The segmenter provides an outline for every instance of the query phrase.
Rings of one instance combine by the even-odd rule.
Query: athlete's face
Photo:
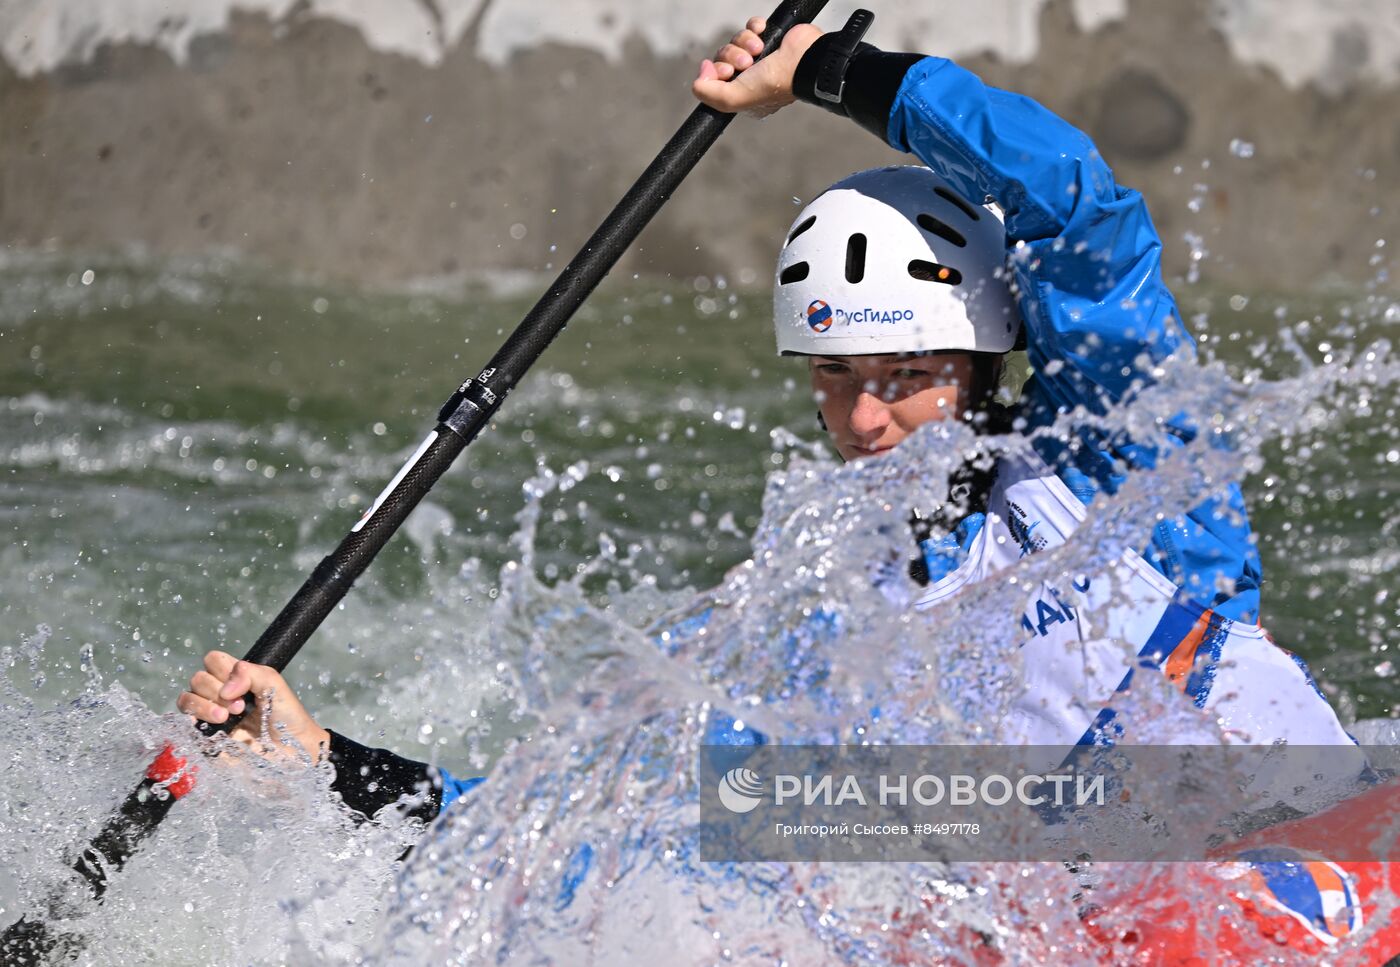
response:
[[[841,457],[846,460],[878,456],[893,448],[923,424],[935,420],[963,417],[971,406],[976,367],[971,354],[945,353],[933,355],[898,354],[865,356],[809,356],[811,384],[828,432]]]

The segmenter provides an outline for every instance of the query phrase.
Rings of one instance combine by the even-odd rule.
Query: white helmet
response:
[[[1009,286],[1004,228],[999,212],[964,200],[945,180],[923,166],[896,166],[859,172],[832,186],[800,212],[779,258],[774,297],[775,324],[779,354],[858,355],[950,350],[1003,354],[1014,349],[1022,319]]]

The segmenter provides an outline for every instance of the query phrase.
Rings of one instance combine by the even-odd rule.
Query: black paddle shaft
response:
[[[506,395],[536,361],[734,117],[702,105],[697,107],[479,374],[463,382],[441,410],[435,433],[360,523],[317,568],[245,656],[245,660],[283,670],[419,502],[460,453],[491,420]],[[828,0],[786,0],[772,15],[763,34],[764,55],[775,49],[791,26],[812,21]]]
[[[491,420],[502,402],[734,118],[703,105],[696,108],[479,374],[463,382],[440,411],[437,427],[342,542],[319,565],[246,654],[243,660],[283,670],[454,460]],[[120,868],[164,818],[173,802],[158,779],[147,778],[135,789],[87,847],[74,867],[98,898],[105,892],[109,871]],[[41,922],[20,920],[0,938],[0,964],[37,964],[54,943]],[[828,0],[784,0],[766,23],[763,56],[776,48],[790,27],[813,20]],[[204,728],[209,734],[231,730],[242,716],[232,716],[225,723]]]

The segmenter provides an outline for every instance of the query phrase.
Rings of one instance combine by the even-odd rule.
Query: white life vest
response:
[[[1188,702],[1212,714],[1225,741],[1239,744],[1354,745],[1300,659],[1274,644],[1262,627],[1220,617],[1191,599],[1133,550],[1127,550],[1106,573],[1076,578],[1065,588],[1042,583],[1030,597],[1023,616],[1022,689],[994,730],[995,740],[1005,744],[1064,746],[1104,740],[1166,744],[1215,743],[1219,740],[1208,717],[1200,716],[1201,731],[1164,740],[1134,736],[1132,726],[1120,716],[1134,678],[1158,667]],[[919,610],[938,608],[966,587],[1006,569],[1027,554],[1062,545],[1086,517],[1086,510],[1060,479],[1033,455],[1003,458],[989,500],[985,524],[973,540],[961,566],[926,588],[914,605]]]

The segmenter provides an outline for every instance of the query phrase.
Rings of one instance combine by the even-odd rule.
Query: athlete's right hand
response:
[[[759,35],[766,29],[766,19],[755,16],[731,41],[718,51],[713,60],[704,60],[691,89],[697,99],[715,109],[729,113],[745,112],[760,117],[768,115],[793,102],[793,76],[804,53],[823,32],[812,24],[797,24],[785,34],[779,48],[763,59],[755,62],[764,45]]]
[[[330,734],[313,720],[279,672],[270,667],[239,660],[222,651],[211,651],[204,657],[204,669],[192,677],[188,691],[182,693],[176,704],[180,711],[212,724],[220,724],[245,711],[245,696],[251,693],[255,705],[230,733],[231,737],[250,745],[262,754],[306,754],[318,762],[329,746]],[[267,742],[263,741],[265,720]]]

